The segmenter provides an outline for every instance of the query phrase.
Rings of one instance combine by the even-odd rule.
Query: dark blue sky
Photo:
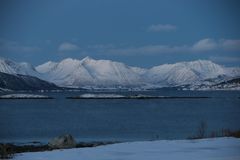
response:
[[[135,66],[150,67],[158,64],[201,59],[208,59],[221,64],[229,66],[240,66],[240,10],[240,2],[237,0],[40,0],[0,0],[0,19],[1,23],[0,32],[0,56],[18,61],[26,61],[37,65],[49,60],[58,61],[66,57],[81,58],[88,56],[98,59],[109,59],[123,62],[127,64]]]

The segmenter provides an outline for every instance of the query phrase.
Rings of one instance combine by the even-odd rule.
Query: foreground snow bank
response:
[[[0,96],[0,99],[31,99],[29,98],[34,99],[44,99],[51,98],[51,97],[43,95],[28,94],[7,94],[9,95],[4,95]]]
[[[115,144],[111,145],[103,146],[92,148],[82,148],[74,149],[60,150],[41,152],[29,153],[17,154],[14,159],[17,160],[74,160],[78,159],[91,160],[112,160],[116,159],[127,160],[157,160],[161,159],[166,160],[176,160],[178,159],[189,160],[240,160],[240,139],[232,138],[215,138],[213,139],[191,140],[166,140],[143,142],[136,142]]]

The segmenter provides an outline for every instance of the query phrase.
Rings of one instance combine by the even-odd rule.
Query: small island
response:
[[[127,95],[111,94],[81,94],[83,95],[75,96],[65,97],[68,99],[195,99],[206,98],[210,98],[212,97],[202,96],[166,96],[150,95],[144,95],[140,94],[132,95]]]
[[[54,98],[49,96],[43,95],[28,94],[6,94],[8,95],[4,95],[0,96],[0,99],[52,99]]]

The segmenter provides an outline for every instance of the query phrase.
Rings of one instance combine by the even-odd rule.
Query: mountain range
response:
[[[34,77],[41,79],[50,84],[53,83],[62,87],[84,88],[97,89],[109,89],[107,88],[116,89],[129,88],[146,89],[150,89],[166,87],[213,85],[235,79],[240,77],[240,68],[234,67],[225,67],[207,60],[200,60],[188,62],[181,62],[173,64],[165,64],[153,67],[149,69],[129,66],[123,63],[111,61],[112,60],[97,60],[87,57],[81,60],[68,58],[58,62],[54,62],[50,61],[35,67],[28,63],[18,63],[8,59],[0,58],[0,72],[18,77],[22,75]],[[2,74],[0,79],[3,79]]]

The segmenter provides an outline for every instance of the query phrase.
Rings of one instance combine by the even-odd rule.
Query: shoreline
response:
[[[0,149],[3,148],[11,152],[9,153],[12,154],[21,153],[32,152],[38,152],[49,151],[58,150],[61,148],[52,148],[47,144],[43,144],[39,142],[30,142],[29,144],[19,145],[12,143],[0,143]],[[106,145],[120,143],[122,142],[114,141],[94,141],[92,142],[80,142],[76,144],[76,147],[70,148],[67,149],[79,148],[94,147]]]

